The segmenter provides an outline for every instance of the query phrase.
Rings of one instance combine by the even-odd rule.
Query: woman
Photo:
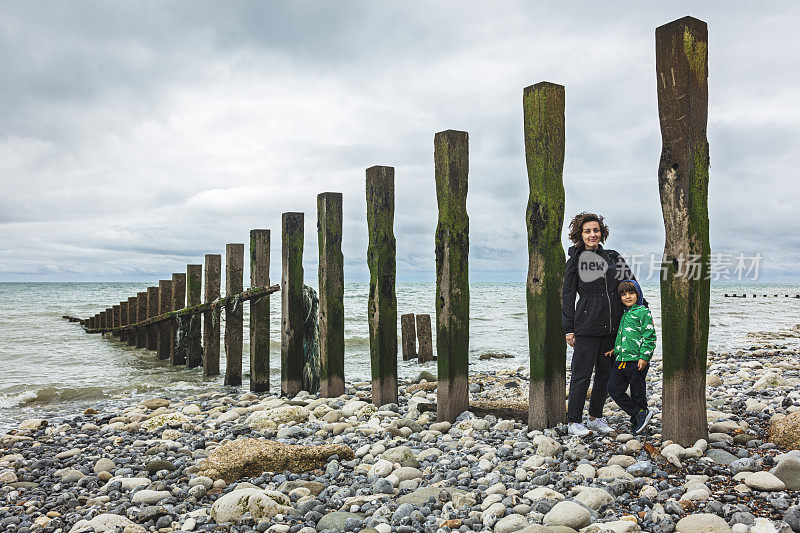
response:
[[[562,326],[566,334],[566,342],[575,349],[572,358],[568,405],[569,434],[583,437],[594,431],[601,433],[614,432],[603,417],[603,409],[607,395],[606,387],[610,372],[611,358],[603,355],[613,348],[616,333],[623,310],[617,292],[617,284],[624,279],[635,279],[627,264],[616,251],[603,248],[602,244],[608,238],[609,228],[603,223],[603,217],[592,213],[583,212],[573,218],[569,226],[569,238],[575,244],[569,248],[562,294]],[[584,426],[582,417],[588,389],[594,371],[594,380],[589,408],[589,419]],[[576,308],[576,294],[579,298]]]

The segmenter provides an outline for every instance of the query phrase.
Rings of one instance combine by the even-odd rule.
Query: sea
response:
[[[247,392],[249,371],[248,307],[245,303],[244,382],[241,388],[224,387],[222,376],[204,378],[200,369],[187,370],[157,359],[155,353],[129,346],[110,335],[87,334],[79,324],[67,321],[61,316],[89,317],[158,282],[140,282],[0,283],[0,429],[1,434],[16,426],[21,419],[75,415],[89,408],[101,410],[129,404],[139,399],[163,396],[178,398],[211,390],[235,394]],[[787,330],[800,323],[800,288],[800,284],[772,283],[749,281],[712,283],[710,314],[709,349],[718,351],[748,348],[756,342],[746,334],[753,332]],[[471,283],[470,288],[470,372],[477,372],[528,367],[528,348],[525,282]],[[345,375],[348,382],[370,380],[369,339],[367,316],[368,282],[351,282],[345,284]],[[402,313],[432,314],[435,352],[435,282],[397,283],[398,318]],[[280,293],[271,296],[271,388],[280,390]],[[660,303],[658,281],[641,284],[653,314],[660,344]],[[436,362],[397,361],[400,378],[414,378],[422,369],[436,373]],[[508,354],[511,358],[480,360],[480,356],[488,352]],[[724,294],[748,294],[747,298],[728,298]],[[224,375],[225,355],[222,349],[221,366]]]

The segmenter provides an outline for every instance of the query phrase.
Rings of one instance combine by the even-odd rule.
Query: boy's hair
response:
[[[590,212],[582,212],[575,216],[574,216],[569,224],[569,239],[575,244],[580,246],[583,242],[582,237],[583,225],[587,222],[594,221],[599,223],[601,233],[600,240],[602,244],[609,237],[610,231],[607,225],[605,225],[603,217]]]
[[[625,293],[630,292],[636,293],[638,296],[638,292],[633,282],[628,280],[624,280],[618,284],[617,291],[620,296]]]

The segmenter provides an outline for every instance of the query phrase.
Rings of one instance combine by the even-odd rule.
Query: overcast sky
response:
[[[522,89],[541,80],[566,85],[566,219],[582,209],[603,213],[613,232],[607,245],[629,254],[661,254],[665,240],[656,179],[660,147],[655,78],[654,31],[657,26],[689,14],[709,23],[709,137],[712,161],[709,197],[712,251],[762,256],[760,279],[800,281],[798,213],[800,146],[800,3],[794,2],[302,2],[1,2],[0,28],[0,281],[156,280],[202,260],[204,253],[222,253],[227,242],[247,242],[250,228],[272,229],[272,280],[280,276],[280,214],[288,210],[306,213],[306,276],[317,277],[316,194],[329,190],[344,193],[344,250],[347,280],[367,280],[364,169],[375,164],[395,166],[398,281],[434,280],[434,236],[437,214],[433,172],[433,133],[447,129],[467,130],[470,140],[469,212],[471,280],[524,280],[527,267],[525,209],[528,196],[522,130]]]

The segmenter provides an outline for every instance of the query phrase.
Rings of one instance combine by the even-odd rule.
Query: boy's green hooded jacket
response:
[[[653,355],[656,343],[656,336],[651,314],[649,309],[642,304],[643,298],[641,288],[635,280],[627,280],[633,282],[636,287],[638,295],[637,302],[623,313],[618,330],[613,352],[616,361],[635,361],[642,359],[649,361]]]

